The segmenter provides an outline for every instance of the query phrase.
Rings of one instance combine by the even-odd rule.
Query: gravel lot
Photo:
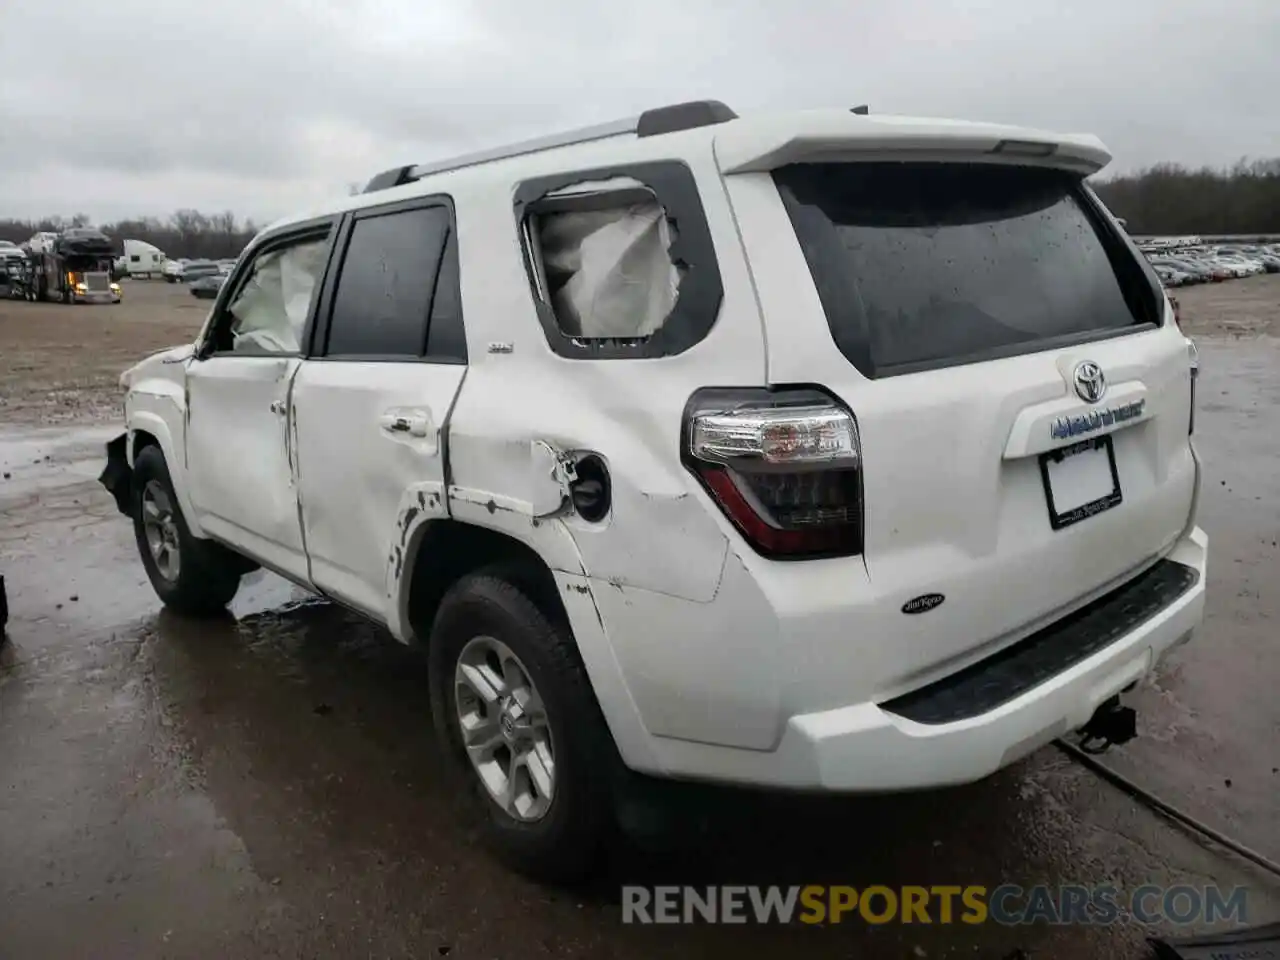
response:
[[[693,799],[716,814],[711,834],[664,852],[619,849],[607,877],[587,890],[553,890],[524,882],[488,860],[452,816],[433,753],[422,663],[379,630],[326,603],[300,603],[296,590],[268,575],[255,575],[224,621],[196,625],[161,612],[137,560],[131,528],[97,484],[102,442],[118,428],[119,371],[146,353],[193,338],[209,307],[176,285],[126,282],[124,303],[111,307],[0,302],[0,569],[9,581],[10,642],[0,650],[0,957],[578,957],[721,956],[1065,958],[1146,956],[1144,927],[867,926],[859,921],[825,929],[622,926],[618,903],[619,883],[1114,884],[1129,890],[1145,883],[1246,886],[1250,923],[1280,919],[1280,881],[1171,825],[1050,748],[982,783],[941,793],[885,798],[781,798],[726,791],[699,791]],[[1279,275],[1179,290],[1185,326],[1199,341],[1203,366],[1197,433],[1207,472],[1201,511],[1213,549],[1206,627],[1136,697],[1143,736],[1106,762],[1273,859],[1280,859],[1280,662],[1275,653],[1280,594],[1280,288]]]

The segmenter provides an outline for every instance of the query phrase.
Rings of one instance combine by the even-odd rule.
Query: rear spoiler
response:
[[[844,111],[809,111],[735,121],[725,125],[716,133],[715,150],[722,174],[765,172],[790,163],[867,159],[902,160],[952,160],[970,158],[1059,168],[1089,176],[1103,169],[1113,158],[1098,137],[1085,134],[1060,134],[1003,125],[884,116],[855,115]]]

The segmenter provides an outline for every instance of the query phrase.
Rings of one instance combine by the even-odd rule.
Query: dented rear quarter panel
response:
[[[641,359],[563,358],[550,348],[537,313],[518,238],[511,196],[495,191],[489,178],[474,192],[455,187],[470,367],[449,423],[449,510],[455,519],[499,530],[529,545],[545,559],[561,585],[579,649],[623,758],[632,768],[661,773],[649,739],[655,735],[761,748],[776,737],[783,675],[780,651],[753,589],[741,603],[742,551],[751,552],[680,460],[685,408],[693,392],[708,386],[760,386],[766,383],[766,354],[760,314],[732,214],[710,150],[684,152],[682,159],[695,171],[725,293],[716,321],[703,341],[676,355]],[[548,514],[566,493],[545,450],[572,458],[595,452],[609,467],[613,506],[603,522],[589,523],[565,508]],[[549,156],[513,169],[512,188],[526,178],[619,163],[615,149],[605,145],[597,155],[577,147],[570,167]],[[680,157],[678,134],[655,145],[640,142],[653,160]],[[748,695],[755,702],[746,713],[739,709]]]
[[[677,355],[647,359],[569,359],[553,353],[540,324],[522,257],[512,199],[489,188],[457,193],[459,245],[470,367],[449,424],[450,509],[455,518],[501,529],[552,552],[543,554],[553,569],[584,573],[593,580],[703,603],[714,598],[731,544],[724,520],[680,462],[681,430],[686,403],[693,391],[708,385],[759,385],[765,381],[765,356],[760,316],[730,210],[709,148],[683,158],[703,183],[702,202],[713,234],[725,293],[718,318],[705,340]],[[537,464],[536,443],[565,454],[597,453],[608,466],[613,490],[611,512],[601,523],[588,523],[570,512],[539,519],[542,505],[562,494],[561,482]],[[590,168],[597,160],[580,149],[569,167],[548,157],[546,174]],[[672,144],[658,144],[651,159],[671,159]],[[549,538],[539,529],[558,524],[569,536]],[[520,181],[540,174],[527,163],[520,168]],[[604,148],[598,161],[617,163],[617,154]]]

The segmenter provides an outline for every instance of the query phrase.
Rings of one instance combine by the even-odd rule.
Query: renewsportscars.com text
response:
[[[791,924],[836,924],[841,922],[923,924],[998,924],[1103,925],[1129,922],[1182,925],[1228,921],[1248,924],[1246,888],[1146,885],[1124,893],[1118,887],[1073,885],[1024,887],[1008,884],[990,888],[981,885],[885,886],[720,886],[716,887],[626,886],[622,888],[622,920],[632,924]]]

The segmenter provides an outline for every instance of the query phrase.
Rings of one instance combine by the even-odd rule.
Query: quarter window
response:
[[[683,273],[670,258],[672,234],[666,212],[650,189],[620,177],[604,183],[588,183],[569,191],[550,195],[532,206],[525,225],[540,295],[551,306],[558,328],[565,336],[584,341],[619,340],[624,342],[646,339],[662,327],[673,311]]]
[[[658,161],[546,176],[520,184],[516,189],[515,210],[537,314],[551,349],[561,356],[589,359],[653,358],[679,354],[700,342],[715,324],[724,295],[711,232],[692,171],[679,161]]]

